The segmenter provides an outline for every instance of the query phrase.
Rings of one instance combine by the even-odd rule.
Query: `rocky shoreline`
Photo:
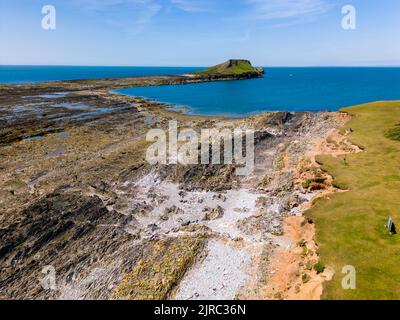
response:
[[[165,109],[163,105],[141,99],[109,93],[115,89],[143,85],[183,84],[204,81],[235,80],[256,75],[210,77],[185,75],[115,79],[86,80],[0,86],[0,151],[1,157],[0,178],[0,297],[12,299],[237,299],[275,299],[294,298],[309,289],[310,280],[317,276],[312,266],[318,262],[317,247],[308,231],[307,236],[287,237],[287,219],[301,219],[300,226],[312,225],[301,216],[314,198],[332,188],[331,181],[313,160],[314,147],[349,120],[341,113],[267,113],[243,119],[190,116]],[[145,136],[150,128],[166,128],[169,121],[177,118],[181,127],[196,128],[253,128],[256,132],[256,169],[251,176],[243,178],[235,176],[231,165],[151,166],[143,158],[147,147]],[[295,286],[290,288],[270,277],[277,272],[276,252],[302,250],[294,264]],[[57,290],[44,290],[39,280],[43,278],[42,269],[46,266],[55,266]]]

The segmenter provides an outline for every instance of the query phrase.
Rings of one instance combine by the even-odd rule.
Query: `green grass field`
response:
[[[354,117],[345,127],[355,130],[348,138],[353,142],[366,150],[364,152],[339,158],[324,156],[317,157],[323,168],[329,172],[339,184],[347,186],[349,191],[333,195],[328,199],[318,199],[312,209],[307,212],[307,216],[316,222],[317,239],[320,249],[321,261],[335,269],[334,279],[326,284],[323,299],[400,299],[400,140],[400,102],[377,102],[343,109]],[[349,264],[356,268],[357,276],[357,290],[344,290],[342,286],[342,267]],[[393,217],[399,235],[390,235],[385,226],[389,214]]]
[[[231,64],[230,66],[228,62],[214,66],[202,71],[196,72],[193,74],[202,75],[242,75],[240,74],[259,72],[262,70],[260,69],[254,68],[249,61],[243,60],[231,60]]]

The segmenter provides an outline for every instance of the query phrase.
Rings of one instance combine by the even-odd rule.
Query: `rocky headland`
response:
[[[317,152],[334,153],[338,145],[350,152],[357,152],[337,130],[349,119],[343,113],[267,113],[243,119],[191,116],[165,109],[165,105],[141,99],[110,93],[114,89],[143,85],[167,85],[210,81],[237,80],[262,76],[263,70],[253,68],[244,60],[231,60],[226,63],[192,75],[68,81],[0,86],[0,264],[0,298],[16,299],[254,299],[319,298],[323,282],[331,276],[330,270],[320,272],[313,267],[318,263],[318,247],[314,240],[313,222],[305,219],[303,213],[317,197],[328,192],[336,192],[331,179],[319,166],[314,157]],[[250,128],[255,130],[255,170],[251,176],[239,177],[234,175],[234,165],[150,165],[145,161],[146,133],[153,128],[167,128],[169,120],[178,119],[180,128]],[[43,269],[52,265],[56,273],[56,290],[45,290],[42,285]]]

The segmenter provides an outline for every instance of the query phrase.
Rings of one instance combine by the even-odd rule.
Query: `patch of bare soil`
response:
[[[312,221],[308,221],[301,215],[287,217],[284,221],[282,244],[274,246],[261,255],[255,263],[259,266],[252,278],[258,278],[258,281],[251,283],[250,287],[242,294],[241,298],[250,299],[319,300],[322,295],[324,282],[332,280],[334,273],[332,268],[319,265],[318,246],[315,239],[315,226]],[[362,149],[347,140],[348,131],[342,133],[335,128],[328,131],[324,138],[314,139],[314,146],[305,155],[298,165],[295,177],[296,184],[311,193],[309,200],[301,205],[301,213],[310,208],[315,199],[328,196],[335,192],[344,192],[333,186],[333,178],[321,170],[314,158],[318,155],[326,154],[334,157],[352,153],[362,152]],[[350,118],[347,114],[336,114],[340,124],[344,125]],[[288,157],[286,153],[283,157],[283,164],[282,169],[288,170]]]
[[[249,299],[272,300],[276,299],[295,300],[319,300],[323,291],[323,283],[330,280],[333,275],[332,269],[326,268],[323,273],[317,273],[314,267],[318,261],[317,246],[314,240],[315,228],[313,224],[306,221],[304,217],[289,217],[285,219],[284,233],[284,237],[287,247],[279,246],[274,249],[268,262],[268,268],[269,272],[265,275],[264,285],[258,288],[249,294],[242,296],[242,298]]]

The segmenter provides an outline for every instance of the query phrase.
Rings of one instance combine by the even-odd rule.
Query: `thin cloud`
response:
[[[245,0],[247,4],[251,6],[251,13],[248,18],[263,20],[293,19],[305,17],[308,17],[322,14],[327,12],[334,6],[325,0]]]
[[[90,11],[99,12],[107,10],[113,7],[122,6],[131,7],[135,7],[146,6],[152,4],[154,0],[69,0],[71,4],[78,6],[82,9],[86,11]]]
[[[156,0],[70,0],[70,3],[78,7],[89,14],[104,15],[104,21],[109,25],[126,31],[130,33],[137,33],[143,30],[146,24],[147,24],[162,10],[163,6]]]
[[[176,7],[186,12],[193,13],[202,12],[206,12],[211,11],[211,4],[209,1],[205,0],[171,0],[171,3]]]

